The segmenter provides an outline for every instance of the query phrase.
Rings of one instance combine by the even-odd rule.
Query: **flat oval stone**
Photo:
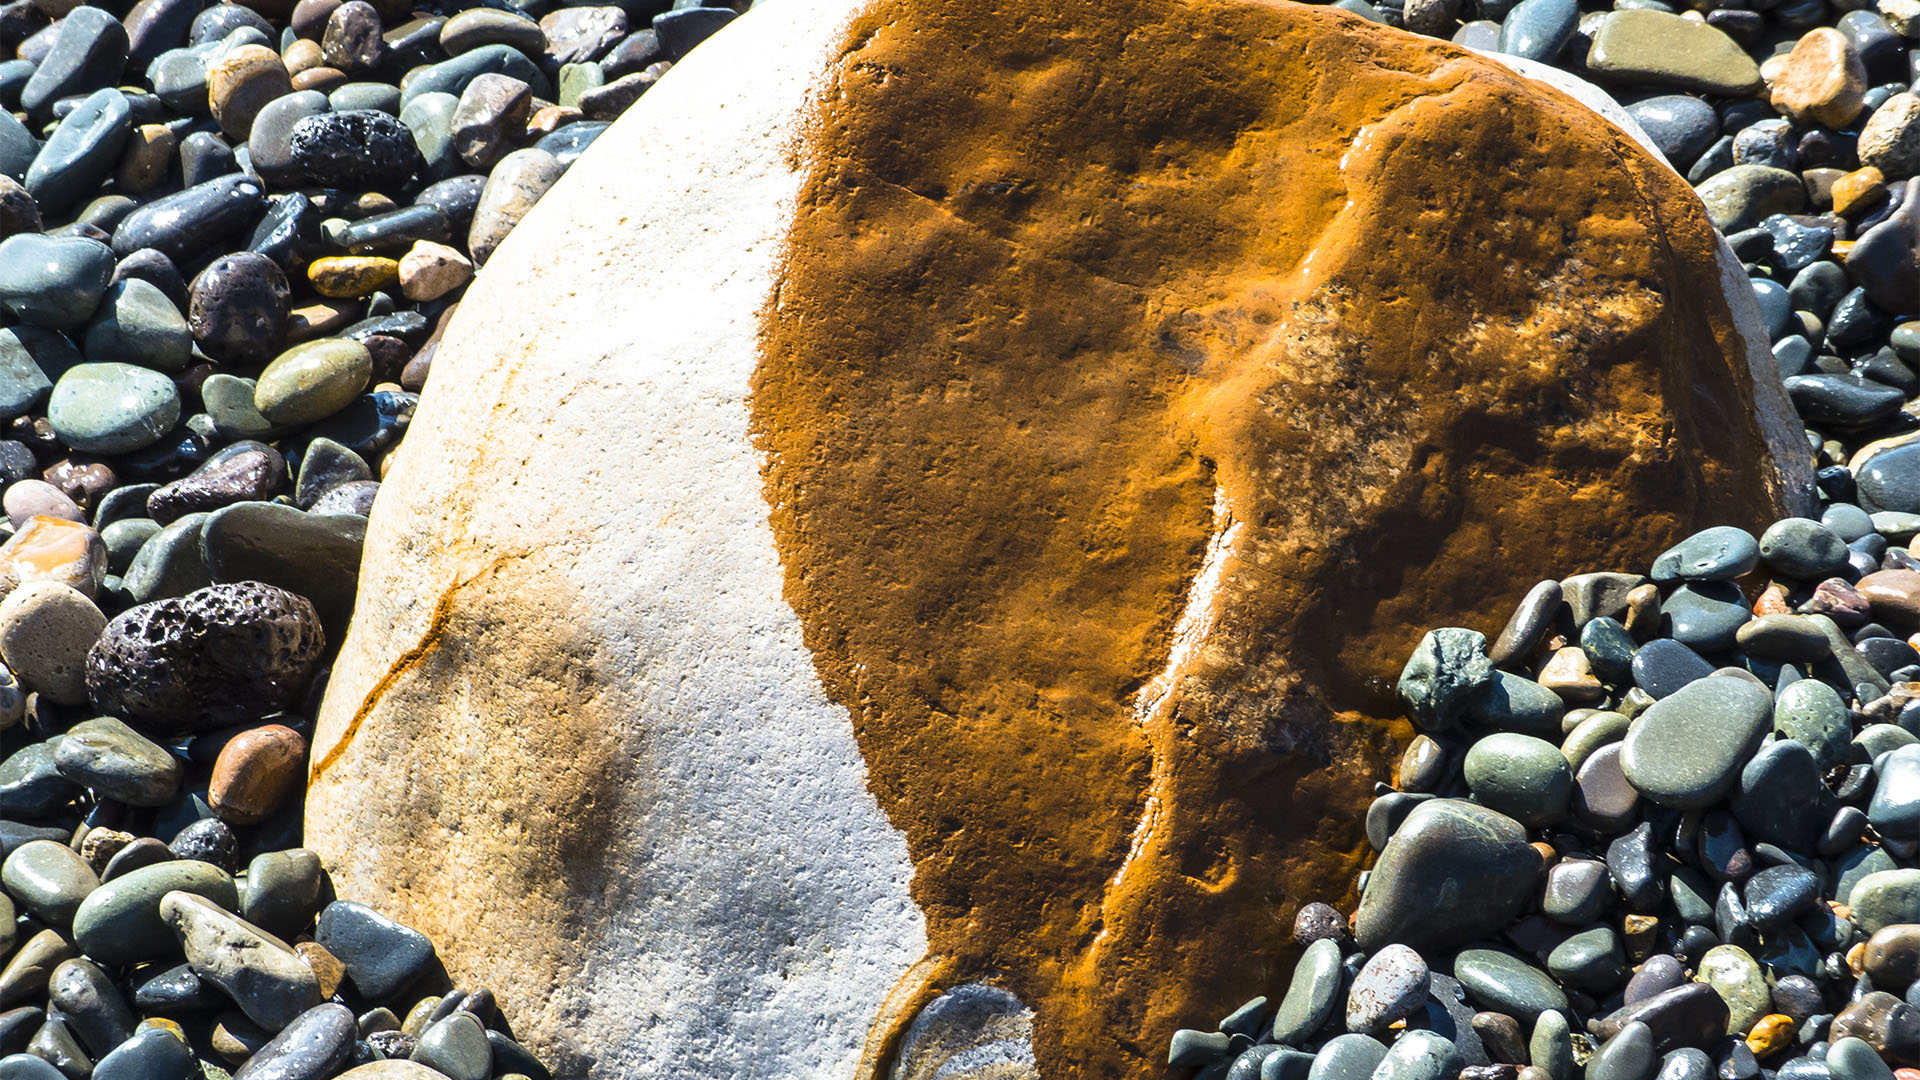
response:
[[[1633,678],[1636,685],[1657,700],[1670,696],[1688,684],[1708,677],[1715,670],[1712,665],[1686,645],[1668,638],[1660,638],[1649,642],[1635,653],[1631,665]]]
[[[1412,1015],[1426,1004],[1431,973],[1426,963],[1417,952],[1403,945],[1394,944],[1380,950],[1370,957],[1355,976],[1349,994],[1345,1018],[1348,1032],[1379,1033],[1392,1024]]]
[[[81,193],[94,189],[111,174],[133,129],[132,111],[125,95],[113,88],[97,89],[64,118],[35,157],[24,178],[24,184],[45,215],[65,214],[78,200]]]
[[[1416,807],[1388,844],[1376,864],[1356,916],[1356,939],[1364,950],[1373,951],[1395,941],[1418,948],[1442,949],[1467,942],[1503,926],[1529,901],[1540,866],[1539,855],[1528,845],[1525,829],[1514,820],[1488,808],[1456,800],[1434,800]]]
[[[1860,507],[1870,513],[1883,511],[1912,512],[1920,511],[1920,443],[1911,442],[1875,452],[1854,469]]]
[[[1337,940],[1324,938],[1311,943],[1303,952],[1294,969],[1289,987],[1276,1013],[1272,1027],[1273,1040],[1281,1044],[1296,1045],[1306,1041],[1322,1028],[1331,1017],[1338,1002],[1343,980],[1341,952]]]
[[[94,313],[107,289],[113,267],[113,253],[105,245],[86,237],[19,234],[0,241],[0,303],[24,322],[54,330],[69,330],[83,325]]]
[[[122,363],[83,363],[68,370],[54,386],[48,406],[48,418],[60,439],[75,450],[103,454],[120,454],[150,446],[159,441],[179,420],[181,408],[179,393],[173,381],[157,371]]]
[[[1546,961],[1549,972],[1563,985],[1594,993],[1603,993],[1624,982],[1626,975],[1624,955],[1619,937],[1611,927],[1599,926],[1569,936],[1549,952]]]
[[[1623,1008],[1591,1026],[1594,1034],[1608,1039],[1629,1023],[1638,1022],[1646,1024],[1654,1036],[1655,1052],[1665,1053],[1682,1046],[1701,1047],[1718,1045],[1726,1030],[1729,1011],[1726,1002],[1712,987],[1700,982],[1692,982]]]
[[[1316,1053],[1308,1080],[1369,1080],[1387,1054],[1387,1046],[1370,1036],[1348,1033],[1330,1040]]]
[[[1560,735],[1560,722],[1565,712],[1565,702],[1558,694],[1537,682],[1511,672],[1496,670],[1490,685],[1470,703],[1469,716],[1482,727],[1502,731],[1514,731],[1543,736]]]
[[[372,372],[372,356],[365,346],[349,339],[331,338],[298,344],[280,355],[260,374],[255,391],[255,407],[272,423],[292,426],[307,424],[326,418],[346,406],[366,387]]]
[[[1774,729],[1781,738],[1792,740],[1806,747],[1818,767],[1823,771],[1844,763],[1849,752],[1852,734],[1846,704],[1837,691],[1817,680],[1803,679],[1780,689],[1774,709]]]
[[[199,895],[228,910],[238,908],[238,895],[232,875],[206,862],[175,859],[129,871],[102,884],[83,900],[73,918],[74,941],[85,954],[107,964],[126,964],[180,955],[178,944],[160,916],[160,901],[167,893],[179,891]]]
[[[1567,760],[1556,745],[1531,736],[1514,733],[1497,733],[1478,740],[1467,753],[1463,767],[1464,777],[1476,800],[1532,828],[1550,824],[1564,817],[1574,786],[1574,776]]]
[[[1743,624],[1736,633],[1736,641],[1740,648],[1750,654],[1764,658],[1798,663],[1821,660],[1831,655],[1831,645],[1822,629],[1804,617],[1790,614],[1776,613],[1757,617]]]
[[[1510,954],[1490,949],[1467,949],[1455,958],[1453,973],[1475,1003],[1488,1010],[1509,1015],[1531,1025],[1543,1012],[1564,1010],[1569,1007],[1566,995],[1545,972]],[[1600,863],[1588,861],[1597,873],[1596,881],[1605,882],[1605,870]]]
[[[1759,543],[1745,530],[1729,526],[1708,528],[1694,534],[1657,557],[1652,565],[1651,576],[1655,583],[1728,581],[1748,573],[1760,561]]]
[[[17,849],[0,864],[0,881],[9,896],[23,908],[55,928],[67,927],[84,899],[101,885],[97,875],[77,853],[65,845],[48,841],[31,841]]]
[[[1733,945],[1720,945],[1708,951],[1699,962],[1697,980],[1711,987],[1728,1006],[1727,1034],[1743,1035],[1769,1010],[1771,998],[1764,969],[1745,950]]]
[[[1712,678],[1692,683],[1650,706],[1626,735],[1622,759],[1623,773],[1639,792],[1658,803],[1681,810],[1710,806],[1734,783],[1740,769],[1765,733],[1772,718],[1772,698],[1765,690],[1743,680]]]
[[[1868,935],[1888,925],[1920,922],[1920,869],[1900,868],[1869,873],[1858,879],[1846,895],[1851,921]]]

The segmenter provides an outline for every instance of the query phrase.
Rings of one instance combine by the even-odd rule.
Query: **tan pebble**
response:
[[[311,90],[327,93],[349,81],[349,76],[336,68],[323,65],[307,69],[291,79],[291,88],[296,91]]]
[[[114,856],[137,839],[133,834],[112,829],[96,828],[88,831],[81,843],[79,852],[84,860],[98,873],[102,873]]]
[[[244,731],[225,742],[214,764],[208,790],[209,805],[220,819],[239,825],[259,824],[277,810],[302,783],[307,745],[302,735],[287,726],[274,724]]]
[[[1562,647],[1553,652],[1539,672],[1538,682],[1570,702],[1590,702],[1600,700],[1605,694],[1605,688],[1592,672],[1585,652],[1578,647]]]
[[[271,1035],[238,1011],[228,1011],[219,1015],[212,1030],[209,1041],[213,1050],[230,1063],[238,1064],[248,1058],[271,1039]]]
[[[1530,843],[1541,859],[1543,869],[1550,867],[1559,861],[1560,853],[1551,844],[1540,841]]]
[[[210,65],[208,69],[208,96],[213,115],[225,134],[236,140],[246,140],[257,113],[269,102],[292,92],[293,88],[287,69],[276,51],[261,45],[249,44],[238,47]]]
[[[360,320],[361,304],[351,300],[323,300],[295,308],[290,312],[286,337],[288,344],[297,343],[314,338],[327,336]]]
[[[578,108],[555,105],[550,105],[537,110],[528,121],[526,132],[529,138],[538,138],[584,118],[584,114]]]
[[[125,194],[145,193],[166,178],[178,142],[172,130],[164,125],[149,124],[137,127],[129,138],[115,173],[115,184]]]
[[[1920,172],[1920,95],[1907,92],[1892,95],[1875,110],[1860,130],[1857,142],[1857,155],[1862,164],[1878,167],[1889,180],[1908,178]]]
[[[1796,1027],[1791,1017],[1777,1013],[1763,1016],[1746,1036],[1746,1046],[1758,1058],[1765,1058],[1793,1043]]]
[[[16,588],[0,605],[0,657],[29,691],[36,691],[60,705],[83,705],[87,700],[85,674],[87,654],[105,628],[107,619],[91,599],[70,586],[50,581],[34,581]]]
[[[1885,177],[1878,168],[1866,166],[1843,175],[1834,182],[1832,189],[1833,211],[1844,215],[1854,211],[1871,209],[1885,191]]]
[[[314,260],[308,267],[308,277],[316,291],[323,296],[335,299],[359,298],[397,283],[399,267],[398,260],[375,256],[332,256]]]
[[[1862,941],[1855,944],[1846,954],[1846,961],[1851,972],[1856,978],[1864,974],[1864,962],[1866,950],[1866,942]]]
[[[294,946],[295,950],[314,972],[319,981],[323,996],[330,997],[336,992],[345,974],[344,964],[324,947],[313,941],[302,941]]]
[[[1637,587],[1629,591],[1626,598],[1627,608],[1624,626],[1637,640],[1647,640],[1656,632],[1659,612],[1659,591],[1656,585],[1649,583]]]
[[[1777,614],[1791,614],[1791,608],[1787,602],[1788,589],[1779,582],[1770,582],[1761,590],[1752,607],[1753,614],[1758,617]]]
[[[1855,48],[1844,34],[1829,27],[1818,27],[1805,33],[1786,56],[1774,77],[1768,80],[1772,87],[1771,100],[1773,106],[1800,123],[1844,128],[1862,109],[1867,74]]]
[[[302,73],[325,65],[320,45],[311,39],[300,38],[289,45],[283,53],[283,61],[291,76],[296,77]]]
[[[432,301],[444,296],[466,284],[473,276],[472,263],[454,247],[421,239],[415,242],[399,262],[398,277],[404,296],[413,301]]]

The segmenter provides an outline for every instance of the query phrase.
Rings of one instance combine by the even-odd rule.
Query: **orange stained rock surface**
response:
[[[1032,1006],[1042,1075],[1099,1078],[1160,1075],[1173,1028],[1210,1023],[1249,996],[1283,990],[1294,909],[1312,898],[1348,904],[1366,854],[1361,814],[1405,727],[1390,696],[1393,679],[1422,630],[1441,623],[1496,629],[1527,586],[1607,560],[1621,569],[1643,566],[1673,537],[1713,523],[1763,524],[1781,504],[1764,470],[1743,349],[1718,292],[1712,234],[1687,185],[1581,106],[1458,49],[1315,7],[1245,1],[892,0],[858,15],[797,153],[807,176],[764,335],[752,406],[787,590],[828,693],[850,710],[879,803],[907,837],[933,954],[874,1031],[867,1062],[877,1072],[916,1005],[950,984],[988,977]]]
[[[90,594],[98,583],[94,571],[104,572],[104,551],[97,535],[83,523],[37,514],[29,519],[0,548],[0,595],[26,581],[53,580],[79,588]]]

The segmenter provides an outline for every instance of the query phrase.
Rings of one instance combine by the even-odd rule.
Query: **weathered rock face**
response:
[[[1346,890],[1366,851],[1359,814],[1396,736],[1391,681],[1422,628],[1439,623],[1495,628],[1532,583],[1600,549],[1635,567],[1694,527],[1769,521],[1806,489],[1806,456],[1758,336],[1739,331],[1705,217],[1683,181],[1573,100],[1451,47],[1386,31],[1324,9],[1218,0],[1067,5],[979,0],[783,0],[740,20],[651,91],[499,248],[440,346],[431,388],[369,528],[359,605],[316,733],[307,843],[324,853],[342,893],[429,932],[457,977],[496,988],[522,1032],[569,1076],[884,1076],[904,1046],[909,1077],[973,1044],[1005,1064],[1031,1054],[1043,1076],[1156,1076],[1169,1030],[1274,986],[1294,906]]]

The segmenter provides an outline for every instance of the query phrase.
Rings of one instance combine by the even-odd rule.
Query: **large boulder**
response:
[[[779,0],[743,17],[664,78],[533,211],[474,284],[438,351],[429,390],[370,521],[357,610],[316,731],[307,833],[346,896],[429,932],[456,979],[496,990],[518,1030],[568,1077],[834,1077],[955,1075],[966,1060],[1089,1078],[1158,1075],[1167,1034],[1276,987],[1298,903],[1344,899],[1367,852],[1360,814],[1399,737],[1390,687],[1421,629],[1441,622],[1495,630],[1528,586],[1604,554],[1629,569],[1696,526],[1764,523],[1807,498],[1807,448],[1770,371],[1751,294],[1725,290],[1714,234],[1685,182],[1575,100],[1456,48],[1304,5],[1172,0]]]

